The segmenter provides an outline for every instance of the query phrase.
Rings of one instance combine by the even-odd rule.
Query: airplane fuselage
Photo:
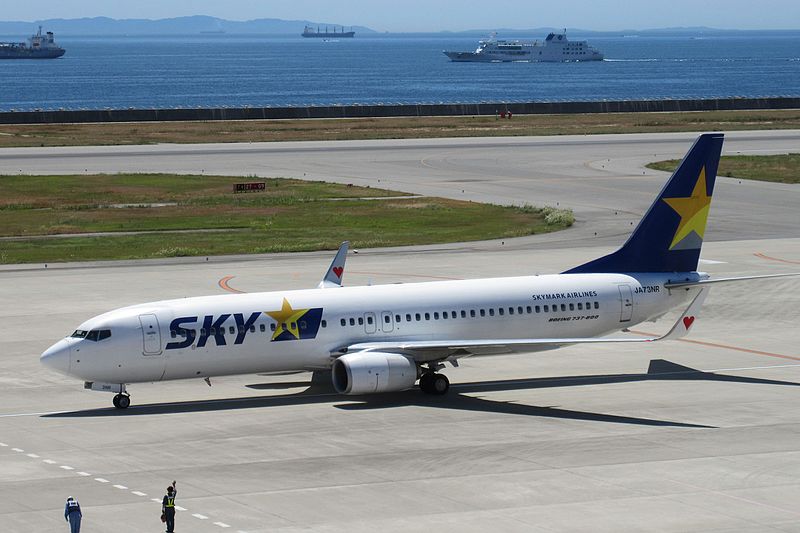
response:
[[[62,358],[57,369],[88,382],[128,384],[132,383],[265,372],[328,369],[344,347],[363,342],[415,340],[466,339],[572,338],[601,336],[657,317],[688,300],[688,292],[664,289],[666,281],[697,277],[697,273],[681,274],[570,274],[335,288],[210,296],[154,302],[119,309],[93,318],[83,323],[74,334],[50,348],[51,356]]]

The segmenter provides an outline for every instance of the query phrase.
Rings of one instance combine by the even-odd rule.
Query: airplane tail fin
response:
[[[622,247],[613,253],[574,268],[564,273],[676,272],[696,271],[698,263],[723,143],[723,134],[702,134],[695,142],[629,238]]]

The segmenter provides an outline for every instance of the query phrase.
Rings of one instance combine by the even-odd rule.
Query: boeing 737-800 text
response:
[[[343,244],[317,289],[211,296],[153,302],[119,309],[89,319],[41,355],[43,364],[86,382],[85,388],[114,392],[114,406],[124,409],[130,405],[127,384],[264,372],[332,370],[333,387],[341,394],[364,394],[411,389],[418,382],[423,392],[445,394],[450,382],[439,370],[463,357],[546,350],[574,344],[621,342],[650,342],[681,337],[690,331],[710,284],[751,278],[711,279],[697,268],[723,142],[722,134],[706,134],[699,137],[624,245],[613,253],[559,274],[377,286],[341,287],[348,243]],[[656,318],[681,305],[686,309],[666,335],[656,338],[606,338],[601,336]]]

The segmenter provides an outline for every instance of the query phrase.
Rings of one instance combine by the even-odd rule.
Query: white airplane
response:
[[[425,393],[445,394],[450,386],[447,377],[439,372],[447,361],[456,367],[461,357],[546,350],[574,344],[651,342],[679,338],[689,332],[711,284],[782,275],[711,279],[697,267],[723,142],[723,134],[704,134],[698,138],[625,244],[618,251],[560,274],[375,286],[341,287],[348,243],[343,243],[320,285],[316,289],[209,296],[154,302],[122,308],[89,319],[41,355],[42,364],[84,381],[87,389],[114,392],[113,406],[124,409],[130,405],[127,384],[269,372],[332,370],[333,387],[341,394],[355,395],[406,390],[418,384]],[[679,305],[687,307],[667,334],[656,338],[597,338],[645,321],[652,321]]]

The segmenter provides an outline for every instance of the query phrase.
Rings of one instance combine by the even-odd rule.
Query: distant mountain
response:
[[[637,30],[629,29],[605,31],[571,28],[567,28],[567,35],[585,37],[613,37],[630,36],[653,37],[692,37],[722,35],[747,35],[757,33],[766,33],[778,35],[798,35],[800,30],[752,30],[722,29],[706,27],[672,27]],[[517,28],[507,28],[473,29],[455,32],[450,31],[436,33],[416,34],[412,35],[422,35],[452,37],[485,37],[496,31],[499,38],[542,38],[551,32],[561,32],[565,28],[545,27],[523,29]]]
[[[154,20],[146,19],[115,19],[104,17],[69,19],[49,19],[32,22],[13,21],[0,23],[0,35],[9,35],[30,36],[40,24],[45,31],[53,31],[58,36],[110,35],[149,35],[178,34],[187,35],[204,33],[287,35],[300,35],[306,25],[323,28],[343,27],[339,24],[301,20],[257,19],[245,21],[233,21],[207,16],[189,16]],[[360,26],[352,26],[356,34],[376,34],[374,30]]]

